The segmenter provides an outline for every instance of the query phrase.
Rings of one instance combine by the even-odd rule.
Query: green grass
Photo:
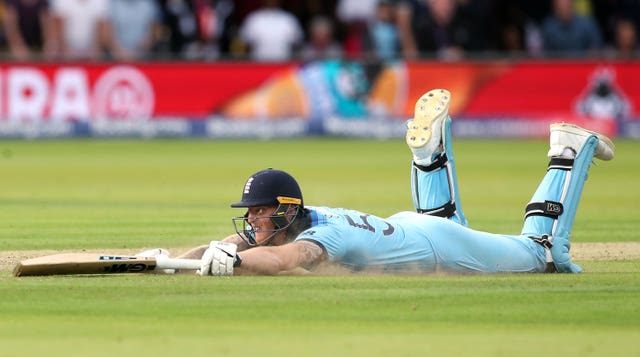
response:
[[[626,273],[571,276],[551,275],[448,277],[389,277],[367,276],[343,277],[246,277],[203,279],[192,276],[133,276],[73,278],[66,277],[8,280],[0,287],[2,294],[0,332],[3,355],[34,355],[41,352],[69,355],[136,355],[141,352],[164,355],[179,353],[190,355],[204,352],[208,355],[292,355],[319,356],[327,354],[372,356],[389,354],[407,356],[420,355],[424,353],[490,355],[638,355],[638,275]]]
[[[300,355],[380,356],[453,355],[505,356],[509,355],[632,356],[640,355],[640,260],[579,261],[586,273],[578,275],[421,276],[351,276],[202,278],[191,276],[120,275],[116,276],[12,278],[8,270],[0,271],[0,356],[65,355],[198,355],[224,356],[257,354],[261,356]],[[187,247],[225,236],[232,230],[230,217],[241,213],[228,207],[238,199],[246,176],[265,167],[283,168],[298,177],[308,204],[348,207],[383,216],[410,209],[408,150],[401,141],[376,141],[333,139],[309,139],[265,142],[156,140],[152,141],[0,141],[0,250],[97,249],[139,249],[147,247]],[[455,143],[460,189],[466,214],[473,228],[503,233],[519,233],[525,206],[547,167],[545,141],[495,141],[463,140]],[[618,141],[616,160],[592,167],[572,233],[574,242],[640,242],[640,179],[640,142]]]

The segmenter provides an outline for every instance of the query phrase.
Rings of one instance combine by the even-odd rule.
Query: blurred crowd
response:
[[[484,58],[639,58],[640,0],[322,0],[8,0],[0,1],[0,52],[5,60],[85,61],[96,60],[130,61],[139,60],[209,60],[248,59],[260,61],[309,60],[333,58],[353,58],[382,61],[402,59],[435,59],[449,61]]]

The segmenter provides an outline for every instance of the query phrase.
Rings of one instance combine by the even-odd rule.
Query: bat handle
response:
[[[156,269],[176,269],[195,270],[200,269],[201,265],[201,260],[197,259],[187,259],[171,258],[163,256],[156,256]]]

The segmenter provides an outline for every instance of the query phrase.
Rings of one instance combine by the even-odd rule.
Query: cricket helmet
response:
[[[296,180],[289,174],[283,171],[270,168],[255,173],[249,177],[244,186],[241,201],[231,204],[232,208],[262,206],[276,206],[283,203],[296,204],[303,205],[303,200],[301,190]]]
[[[301,190],[296,180],[289,174],[283,171],[270,168],[255,173],[248,178],[244,186],[241,201],[231,204],[231,207],[235,208],[263,206],[277,206],[276,210],[270,215],[266,217],[271,219],[275,228],[270,231],[271,235],[259,244],[267,245],[277,233],[288,228],[303,209],[303,199]],[[258,245],[255,239],[255,231],[247,219],[248,213],[241,217],[236,217],[232,219],[235,229],[239,236],[251,246]]]

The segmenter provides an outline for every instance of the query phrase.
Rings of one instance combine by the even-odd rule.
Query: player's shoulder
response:
[[[344,214],[352,212],[359,212],[358,210],[340,207],[318,206],[306,206],[305,204],[305,208],[309,209],[311,211],[320,212],[318,213],[327,214],[333,214],[337,215]]]
[[[317,223],[334,220],[338,220],[350,214],[363,214],[358,211],[350,209],[322,206],[305,206],[309,212],[313,221]]]

